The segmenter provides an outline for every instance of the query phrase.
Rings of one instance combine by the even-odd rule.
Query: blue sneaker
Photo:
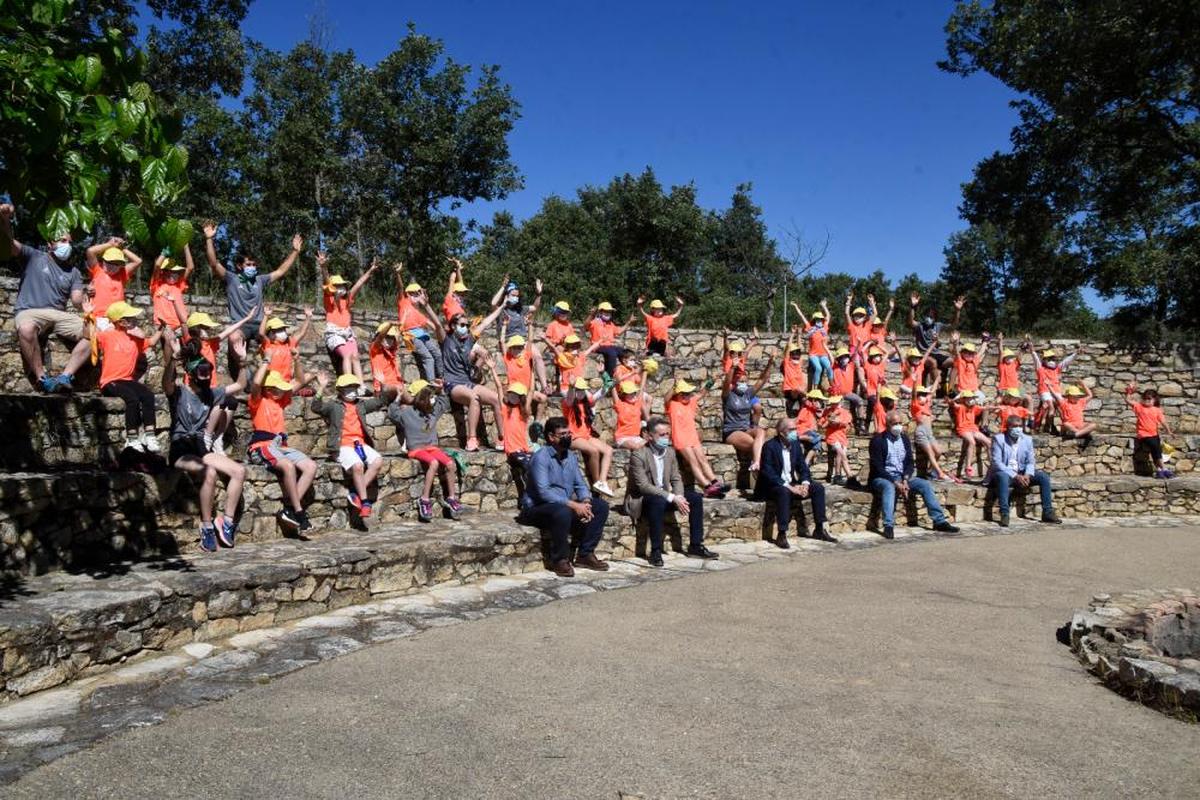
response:
[[[200,531],[200,549],[206,552],[215,552],[217,549],[217,534],[216,527],[211,524],[206,525],[202,525]]]
[[[218,535],[220,540],[221,545],[227,548],[233,548],[235,545],[236,531],[237,526],[236,521],[226,518],[219,518],[220,527]]]
[[[51,391],[58,392],[65,392],[70,393],[73,389],[73,376],[65,373],[57,376],[53,381],[52,387]]]
[[[38,380],[41,391],[45,393],[50,393],[54,392],[57,379],[44,374]]]

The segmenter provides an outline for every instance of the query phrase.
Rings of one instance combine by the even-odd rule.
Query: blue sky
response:
[[[694,181],[702,206],[724,207],[735,185],[748,180],[776,238],[795,226],[811,238],[833,237],[823,269],[861,274],[880,268],[895,279],[909,272],[936,278],[948,235],[963,226],[957,214],[961,186],[979,159],[1006,146],[1014,119],[1008,89],[986,75],[965,79],[940,72],[935,63],[944,53],[943,26],[954,4],[948,0],[803,2],[394,2],[355,0],[325,5],[335,49],[353,48],[364,63],[373,63],[395,47],[410,19],[421,32],[443,40],[451,57],[468,64],[497,63],[524,109],[509,142],[526,187],[498,204],[468,206],[467,214],[486,222],[497,207],[523,218],[535,212],[547,195],[571,196],[578,187],[651,166],[665,185]],[[244,26],[245,33],[275,48],[287,48],[308,35],[308,16],[321,5],[309,0],[255,0]]]

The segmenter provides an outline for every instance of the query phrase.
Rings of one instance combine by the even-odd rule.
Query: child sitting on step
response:
[[[95,325],[86,326],[93,341],[94,351],[99,353],[101,361],[100,390],[104,396],[121,398],[125,408],[126,439],[123,448],[148,453],[158,453],[161,449],[155,433],[155,400],[153,391],[140,381],[144,353],[155,346],[162,336],[162,328],[157,329],[148,337],[136,323],[143,311],[121,300],[110,303],[105,313],[109,328],[99,331]],[[85,301],[84,312],[92,313],[91,302]]]
[[[382,455],[375,449],[370,427],[366,420],[367,415],[389,404],[395,395],[389,389],[378,397],[360,398],[361,379],[350,373],[344,373],[335,379],[336,398],[329,402],[322,397],[330,381],[329,375],[318,371],[316,396],[309,407],[312,411],[325,419],[328,425],[327,448],[331,457],[335,458],[351,482],[352,487],[347,493],[347,501],[364,521],[372,514],[372,504],[368,492],[370,484],[375,480],[384,463]]]
[[[154,325],[162,325],[176,334],[182,333],[188,314],[184,298],[190,277],[194,269],[194,263],[189,246],[185,246],[183,251],[184,259],[182,264],[178,258],[161,255],[157,257],[149,285],[149,292],[152,299]]]
[[[431,383],[422,378],[409,383],[407,396],[412,402],[402,402],[403,398],[392,402],[386,415],[398,428],[406,444],[408,458],[419,462],[425,469],[422,492],[416,503],[419,521],[429,523],[433,518],[432,490],[434,483],[440,479],[442,490],[442,504],[452,519],[457,520],[463,509],[458,497],[456,466],[450,455],[440,448],[437,428],[439,420],[450,409],[450,400],[442,391],[441,382]]]
[[[1079,353],[1077,344],[1075,351],[1065,357],[1060,359],[1055,349],[1047,348],[1039,355],[1037,351],[1031,348],[1037,376],[1037,387],[1040,401],[1034,420],[1035,429],[1045,431],[1054,431],[1054,417],[1058,402],[1063,398],[1061,385],[1063,372]]]
[[[1063,398],[1058,404],[1060,417],[1062,421],[1062,438],[1079,439],[1082,447],[1089,445],[1092,439],[1092,434],[1097,428],[1097,424],[1084,421],[1084,412],[1088,403],[1093,397],[1091,389],[1082,383],[1066,387]]]
[[[317,469],[316,463],[304,453],[289,446],[285,416],[285,410],[291,403],[295,385],[276,372],[271,371],[267,362],[260,365],[252,383],[248,407],[252,421],[253,430],[247,452],[250,463],[266,467],[275,473],[283,493],[284,507],[280,513],[280,520],[287,526],[303,531],[313,528],[303,507],[303,499],[314,481]]]
[[[852,414],[842,406],[843,398],[837,394],[828,397],[828,408],[824,416],[824,441],[828,451],[828,470],[827,481],[837,485],[844,485],[851,475],[847,452],[849,444],[848,431],[852,423]]]

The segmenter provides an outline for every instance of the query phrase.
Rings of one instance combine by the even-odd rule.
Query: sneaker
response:
[[[1169,469],[1164,469],[1162,477],[1165,479],[1171,479],[1175,477],[1173,472]]]
[[[960,532],[959,528],[951,524],[948,522],[943,522],[934,524],[933,531],[950,534],[955,534]]]
[[[313,526],[307,515],[306,511],[300,510],[302,511],[296,512],[299,518],[299,529],[302,531],[312,530]]]
[[[144,447],[144,442],[140,436],[127,436],[124,442],[124,449],[139,452],[145,452]]]
[[[714,482],[705,487],[703,494],[707,498],[720,498],[723,492],[721,484],[718,482]]]
[[[236,521],[229,518],[218,518],[219,528],[218,534],[221,545],[227,548],[233,548],[235,544],[237,525]]]
[[[661,553],[655,552],[651,552],[646,559],[650,567],[660,568],[664,566],[664,561]]]
[[[353,508],[359,512],[361,517],[362,514],[363,503],[355,491],[347,491],[347,497],[348,501]]]
[[[1001,514],[998,525],[1005,528],[1009,527],[1010,523],[1010,514]]]
[[[443,507],[446,508],[449,513],[452,520],[457,520],[460,518],[463,507],[460,501],[456,497],[451,497],[445,499],[442,503]]]
[[[73,389],[73,376],[69,374],[63,373],[56,377],[53,381],[51,391],[56,392],[63,392],[70,393]]]
[[[613,497],[614,493],[606,481],[597,481],[592,484],[592,488],[596,490],[596,491],[609,497]]]
[[[894,539],[894,526],[888,525],[883,527],[882,534],[884,538],[889,540]]]
[[[361,504],[361,507],[359,511],[360,517],[364,519],[370,517],[372,513],[372,503],[364,500]]]
[[[211,433],[206,430],[203,434],[203,439],[204,447],[206,452],[213,452],[213,445],[214,441],[213,437]]]
[[[211,524],[207,525],[202,525],[200,529],[200,549],[205,552],[214,552],[218,549],[217,544],[217,531],[214,525]]]
[[[286,508],[279,512],[279,519],[286,525],[293,528],[299,529],[301,522],[301,512]]]
[[[493,449],[499,452],[504,452],[505,448],[504,441],[501,439],[494,442]]]
[[[157,437],[155,434],[147,433],[143,433],[141,439],[145,452],[150,453],[158,453],[162,451]]]
[[[38,380],[41,391],[45,393],[52,393],[55,391],[56,379],[44,374]]]
[[[467,440],[466,445],[464,449],[468,452],[475,452],[479,450],[479,440],[475,437],[469,437]]]
[[[297,392],[298,396],[303,398],[307,398],[315,396],[315,390],[311,387],[306,386],[302,388]]]
[[[418,519],[422,522],[431,522],[433,518],[432,501],[423,497],[417,500]]]

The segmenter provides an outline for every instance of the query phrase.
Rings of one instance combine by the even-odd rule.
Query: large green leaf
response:
[[[54,207],[49,210],[38,226],[39,231],[47,241],[54,241],[72,231],[75,226],[75,221],[68,207]]]
[[[193,224],[188,220],[171,220],[177,224],[168,243],[173,252],[182,252],[184,247],[188,245],[193,237],[194,233]]]
[[[188,162],[188,151],[183,147],[175,144],[164,157],[168,173],[173,178],[178,177],[184,173]]]
[[[141,163],[141,168],[140,173],[143,186],[155,182],[160,183],[165,182],[167,175],[167,165],[162,159],[152,158],[144,158]]]
[[[91,93],[97,88],[104,74],[102,62],[97,56],[91,55],[86,56],[81,55],[76,58],[73,68],[74,74],[80,86],[85,93]]]
[[[73,185],[74,191],[80,201],[86,204],[92,204],[98,187],[98,181],[94,178],[88,175],[80,174],[73,179]],[[88,227],[86,224],[82,227]]]
[[[152,241],[152,235],[149,227],[141,211],[136,205],[127,204],[120,210],[121,221],[127,235],[130,240],[142,247],[150,245]]]

